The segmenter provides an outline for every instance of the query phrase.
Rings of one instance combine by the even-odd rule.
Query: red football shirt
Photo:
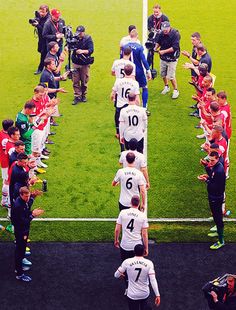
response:
[[[7,160],[7,156],[5,152],[6,148],[6,144],[9,138],[9,135],[3,130],[1,130],[0,133],[0,160],[1,166],[2,168],[6,168],[8,167]]]

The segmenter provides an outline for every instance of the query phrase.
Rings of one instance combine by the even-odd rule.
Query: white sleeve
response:
[[[225,148],[221,145],[220,144],[219,148],[222,153],[226,152],[225,151]]]
[[[153,274],[149,274],[149,277],[152,288],[154,292],[155,296],[160,296],[159,290],[156,278],[155,277],[155,273]]]
[[[221,110],[221,114],[223,114],[225,119],[229,116],[228,115],[227,111],[223,110],[222,112]]]
[[[155,273],[154,266],[152,262],[150,262],[151,264],[149,272],[149,277],[151,285],[155,294],[155,296],[160,296],[160,295],[157,282],[155,275]]]
[[[120,169],[119,169],[116,174],[114,178],[114,180],[115,182],[119,182],[120,178]]]
[[[140,170],[140,175],[138,184],[139,186],[147,184],[146,183],[146,181],[142,172]]]
[[[122,264],[117,270],[114,274],[115,279],[116,278],[120,278],[121,274],[122,276],[126,270],[126,262],[125,260]]]
[[[6,149],[6,145],[8,141],[8,139],[6,138],[2,140],[2,149],[5,150]]]
[[[116,223],[120,225],[122,225],[122,220],[121,211],[117,219]]]
[[[146,216],[145,216],[143,224],[143,227],[141,228],[148,228],[149,226],[148,221]]]
[[[137,81],[135,84],[135,87],[133,91],[135,95],[139,95],[140,94],[139,85]]]
[[[122,109],[120,114],[119,121],[119,127],[120,137],[122,138],[124,137],[125,123],[123,109]]]
[[[146,168],[147,167],[147,163],[144,155],[142,154],[144,156],[140,156],[140,164],[141,168]]]
[[[144,111],[143,115],[143,119],[144,129],[145,131],[147,127],[147,116],[146,111]]]
[[[118,88],[117,85],[117,81],[116,81],[112,89],[113,91],[117,92]]]
[[[112,69],[113,73],[115,71],[115,67],[116,61],[114,61],[112,67],[111,71]]]
[[[124,160],[124,153],[122,152],[119,159],[119,163],[122,164],[123,164]]]

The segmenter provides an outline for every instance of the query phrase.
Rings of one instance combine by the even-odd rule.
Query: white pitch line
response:
[[[148,0],[143,0],[143,13],[142,30],[142,41],[144,47],[147,40],[147,23],[148,5]],[[148,127],[147,127],[145,132],[144,139],[144,155],[146,159],[146,163],[147,161],[147,139]],[[144,208],[145,206],[145,212],[147,216],[148,199],[147,192],[146,190],[146,192],[146,202]],[[145,56],[147,56],[147,51],[145,48]],[[148,108],[148,105],[147,106]]]
[[[118,219],[116,218],[35,218],[34,221],[45,222],[61,222],[59,221],[68,222],[114,222]],[[148,220],[149,222],[168,223],[181,223],[179,222],[189,223],[200,222],[198,223],[205,222],[213,222],[213,220],[208,218],[149,218]],[[223,220],[226,222],[236,222],[236,218],[227,218]],[[8,221],[8,219],[6,218],[0,218],[0,221]]]

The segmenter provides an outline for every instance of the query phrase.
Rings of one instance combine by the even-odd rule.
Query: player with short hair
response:
[[[137,139],[138,143],[137,147],[137,151],[143,153],[144,141],[144,134],[147,127],[147,117],[146,112],[144,108],[136,105],[136,95],[130,92],[128,96],[128,100],[129,106],[128,106],[121,110],[119,121],[120,142],[121,144],[125,144],[125,148],[128,149],[128,145],[129,141],[133,138]]]
[[[119,163],[124,167],[127,167],[128,165],[128,164],[126,160],[126,155],[130,152],[134,154],[135,156],[135,168],[136,168],[142,172],[145,178],[146,182],[146,189],[149,189],[150,187],[150,183],[148,174],[147,163],[145,156],[141,153],[137,151],[137,149],[138,141],[134,138],[133,138],[129,141],[128,146],[128,150],[122,152],[119,159]]]
[[[128,283],[127,297],[128,299],[129,310],[145,309],[149,309],[147,303],[148,298],[150,293],[149,284],[149,280],[155,295],[155,305],[158,306],[160,305],[160,295],[157,282],[156,280],[154,266],[152,261],[144,258],[144,246],[141,244],[137,244],[134,249],[135,257],[126,259],[122,264],[117,270],[114,275],[117,278],[124,276],[124,273],[127,272],[129,282]]]
[[[132,34],[133,30],[136,30],[136,26],[134,25],[129,25],[128,30],[128,35],[123,37],[120,42],[120,58],[122,58],[123,53],[122,51],[123,47],[131,41],[131,32]],[[137,41],[140,45],[140,41],[138,40]]]
[[[15,142],[15,149],[11,154],[9,158],[9,168],[10,168],[12,164],[16,161],[17,161],[17,155],[21,153],[24,153],[25,151],[25,145],[23,141],[19,140]]]
[[[111,99],[114,103],[115,109],[115,120],[116,132],[116,136],[119,140],[119,119],[121,110],[125,107],[128,106],[128,96],[129,92],[133,92],[136,96],[136,98],[135,98],[138,104],[140,102],[139,95],[139,93],[140,95],[138,82],[134,80],[132,74],[133,70],[133,66],[129,65],[125,65],[124,69],[125,77],[121,79],[117,79],[112,89],[111,98]],[[121,143],[121,151],[123,151],[124,147]]]
[[[147,108],[148,99],[148,95],[147,80],[151,80],[151,73],[149,65],[144,54],[144,49],[142,45],[138,42],[138,33],[135,28],[130,34],[131,40],[128,44],[123,47],[130,46],[132,50],[131,59],[131,60],[136,66],[136,79],[139,83],[139,87],[142,88],[142,96],[143,108]],[[146,70],[146,74],[145,75],[144,69]]]
[[[133,66],[133,69],[132,76],[135,77],[135,64],[129,60],[131,55],[132,49],[128,46],[124,48],[122,54],[123,57],[114,61],[112,66],[112,70],[111,74],[114,76],[116,76],[116,79],[125,77],[124,69],[125,65],[129,64],[129,65]]]
[[[134,256],[134,248],[136,244],[144,243],[145,255],[146,257],[148,254],[148,232],[147,230],[149,226],[146,215],[137,208],[139,208],[140,200],[139,196],[134,195],[131,200],[131,208],[122,210],[120,213],[116,222],[114,241],[115,247],[120,248],[121,260],[123,261],[128,258]],[[120,244],[119,238],[122,229],[122,238]]]
[[[114,179],[112,182],[112,186],[116,186],[116,185],[120,184],[121,188],[119,202],[119,206],[120,210],[131,208],[130,207],[131,198],[135,195],[141,195],[142,200],[140,205],[140,209],[144,211],[145,201],[146,203],[145,179],[142,173],[142,172],[135,168],[134,167],[135,155],[130,152],[126,155],[126,159],[129,165],[125,168],[119,169],[116,174]]]

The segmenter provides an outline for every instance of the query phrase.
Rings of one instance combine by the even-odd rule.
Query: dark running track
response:
[[[119,251],[113,248],[113,244],[93,243],[31,243],[32,254],[30,258],[33,263],[33,267],[28,273],[34,280],[30,283],[22,283],[15,280],[13,263],[14,247],[13,243],[0,243],[0,310],[52,309],[105,310],[127,310],[125,297],[123,296],[124,288],[122,281],[113,278],[113,273],[119,265]],[[215,252],[209,250],[209,244],[175,244],[150,244],[150,254],[149,258],[153,260],[156,268],[157,277],[161,294],[161,310],[203,310],[207,309],[201,290],[203,284],[217,276],[226,273],[236,273],[236,244],[228,244],[223,248]]]

